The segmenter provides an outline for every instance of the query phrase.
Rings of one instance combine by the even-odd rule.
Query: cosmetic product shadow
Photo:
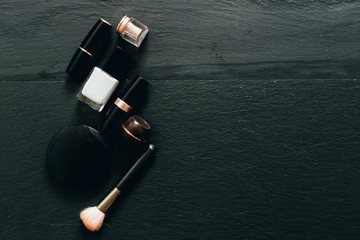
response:
[[[108,181],[108,176],[105,176],[103,180],[98,182],[96,185],[86,186],[75,186],[65,185],[56,180],[52,174],[50,172],[46,163],[44,169],[45,167],[47,182],[52,190],[53,189],[55,193],[64,198],[76,201],[80,201],[92,198],[102,193],[103,191],[104,186]]]
[[[70,121],[76,124],[87,125],[92,127],[98,130],[104,116],[104,112],[99,112],[91,108],[86,104],[78,100],[77,99],[76,104],[76,105],[74,109],[74,113],[73,113],[71,118]]]
[[[76,94],[79,90],[83,82],[83,79],[81,79],[67,75],[65,79],[65,88],[66,92],[72,95],[76,95]]]
[[[124,40],[119,36],[117,36],[117,46],[118,46],[126,51],[133,59],[137,59],[137,55],[140,50],[141,47],[136,47],[130,43]]]
[[[150,35],[150,31],[147,35],[147,36],[143,41],[137,52],[137,58],[141,58],[143,56],[148,53],[149,42],[148,39]]]
[[[103,228],[95,232],[92,232],[87,229],[82,223],[80,219],[79,220],[78,232],[80,233],[81,237],[80,239],[85,240],[95,240],[100,239],[103,234],[104,231],[106,231],[106,229],[103,229]],[[106,225],[105,223],[104,225]]]
[[[142,97],[141,102],[141,104],[138,104],[136,112],[137,115],[141,115],[141,114],[144,110],[145,109],[147,108],[148,100],[148,95],[149,91],[145,91],[142,96],[141,99]]]
[[[136,59],[136,61],[133,61],[132,64],[132,69],[130,69],[129,74],[132,75],[135,73],[132,70],[138,69],[138,62],[142,60],[141,59],[145,57],[148,52],[149,45],[148,42],[148,36],[145,38],[140,47],[136,47],[133,45],[124,40],[119,36],[117,41],[117,45],[126,51],[132,58],[132,59]]]

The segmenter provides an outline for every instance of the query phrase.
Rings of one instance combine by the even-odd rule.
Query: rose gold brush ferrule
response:
[[[119,98],[117,98],[114,103],[115,105],[125,112],[127,112],[131,111],[132,107],[125,102]]]
[[[118,196],[120,194],[120,190],[115,187],[105,198],[97,207],[101,212],[105,213],[106,211],[111,205]]]

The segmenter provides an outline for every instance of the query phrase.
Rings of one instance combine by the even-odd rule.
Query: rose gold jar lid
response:
[[[130,20],[130,16],[129,18],[126,14],[121,20],[118,25],[116,31],[119,34],[121,34],[123,31],[125,27]]]

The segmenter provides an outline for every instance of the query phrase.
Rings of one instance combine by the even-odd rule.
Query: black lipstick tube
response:
[[[101,57],[103,51],[105,46],[103,44],[110,40],[109,39],[110,31],[112,27],[112,25],[104,19],[100,18],[92,28],[90,31],[81,43],[80,46],[81,47],[91,53],[96,58]]]
[[[118,98],[116,98],[115,102],[106,115],[103,123],[101,129],[102,135],[111,137],[118,134],[120,130],[121,124],[130,117],[144,100],[146,95],[147,87],[148,83],[141,77],[136,76],[120,94]]]
[[[100,18],[96,23],[91,29],[79,46],[70,61],[66,71],[70,75],[80,79],[84,79],[88,75],[92,68],[96,65],[103,54],[109,40],[110,32],[112,25],[103,19]]]

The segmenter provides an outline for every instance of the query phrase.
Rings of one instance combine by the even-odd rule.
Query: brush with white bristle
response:
[[[105,198],[98,206],[89,207],[80,212],[80,218],[87,229],[91,231],[98,231],[101,227],[103,223],[105,216],[105,212],[119,195],[121,190],[129,179],[140,166],[150,155],[155,149],[154,145],[150,144],[148,149],[145,152],[135,163],[120,181],[117,185]]]

